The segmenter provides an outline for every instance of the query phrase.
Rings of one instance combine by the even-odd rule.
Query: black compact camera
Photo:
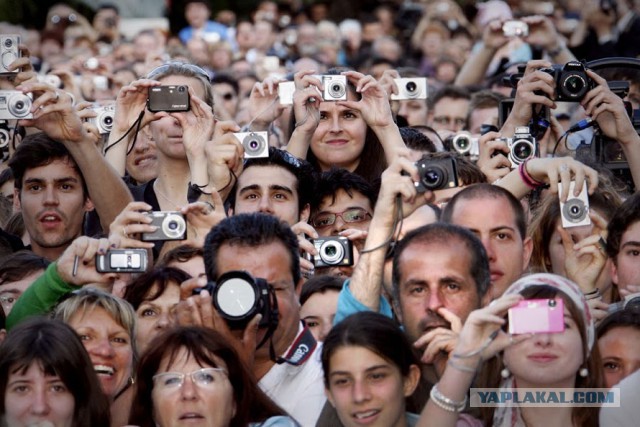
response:
[[[21,69],[17,69],[12,71],[8,71],[7,67],[22,55],[19,49],[20,39],[20,35],[7,34],[5,35],[0,35],[0,74],[13,74],[18,73]]]
[[[594,81],[586,74],[586,68],[583,63],[576,61],[570,61],[563,66],[555,65],[550,68],[544,68],[540,70],[553,76],[556,83],[556,96],[555,101],[564,102],[580,102],[589,90],[593,89],[596,85]]]
[[[117,272],[120,273],[141,273],[146,271],[148,259],[146,249],[109,249],[105,255],[96,255],[96,270],[101,273]]]
[[[415,163],[420,177],[419,182],[413,182],[418,193],[423,193],[428,190],[432,191],[457,187],[459,185],[458,181],[457,164],[454,158],[434,158],[424,157]]]
[[[181,240],[186,240],[186,223],[183,213],[176,211],[154,211],[145,214],[153,219],[150,225],[159,227],[156,231],[148,233],[142,233],[141,238],[142,241],[158,241]]]
[[[354,262],[353,255],[353,245],[351,241],[345,237],[339,236],[330,236],[311,240],[318,252],[318,256],[308,256],[309,261],[313,262],[316,268],[343,266],[352,266]]]
[[[150,87],[148,92],[147,109],[152,112],[161,112],[159,111],[175,112],[190,111],[190,99],[188,89],[188,87],[184,85],[169,85],[167,86],[162,86]]]
[[[231,329],[242,330],[257,313],[263,314],[259,324],[260,328],[270,327],[274,330],[277,326],[279,313],[275,291],[264,279],[252,277],[249,273],[242,271],[231,271],[221,275],[216,282],[209,282],[204,288],[196,288],[193,292],[194,296],[206,289],[212,296],[213,305],[226,321]]]

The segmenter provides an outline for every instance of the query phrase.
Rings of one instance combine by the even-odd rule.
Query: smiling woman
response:
[[[70,327],[61,322],[40,318],[36,318],[24,322],[12,330],[0,348],[0,414],[2,414],[2,425],[13,426],[25,426],[44,425],[56,427],[68,426],[73,427],[93,426],[102,427],[109,426],[109,403],[101,390],[91,362],[78,337]]]

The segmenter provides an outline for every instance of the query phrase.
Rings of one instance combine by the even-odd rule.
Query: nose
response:
[[[482,236],[481,239],[482,243],[486,250],[489,261],[494,261],[496,260],[496,256],[490,236]]]
[[[91,353],[102,357],[109,358],[114,357],[115,353],[112,345],[108,338],[98,339],[90,349],[87,350]]]
[[[197,394],[196,386],[193,381],[190,375],[186,375],[183,383],[180,389],[180,395],[183,400],[192,400],[196,398]]]
[[[340,232],[346,230],[348,227],[347,223],[339,216],[336,216],[336,219],[334,223],[331,227],[331,235],[336,235]]]
[[[353,388],[353,398],[354,402],[359,403],[365,402],[370,399],[370,394],[369,389],[365,381],[361,380],[355,380]]]
[[[546,347],[552,344],[552,335],[549,333],[537,333],[539,334],[535,334],[535,344],[542,347]]]
[[[339,133],[342,129],[341,130],[340,122],[339,118],[337,114],[335,114],[332,116],[331,123],[331,132],[335,133]]]
[[[405,102],[400,102],[400,104],[397,115],[402,117],[407,118],[407,116],[408,110]]]
[[[44,192],[44,204],[49,205],[57,205],[58,203],[58,197],[57,192],[53,186],[47,186]]]
[[[443,306],[442,302],[439,295],[437,291],[433,292],[434,291],[430,291],[428,296],[427,299],[427,306],[428,310],[432,311],[432,312],[437,314],[437,310],[441,307]]]
[[[50,410],[46,389],[43,387],[36,387],[32,396],[30,411],[31,415],[47,415]]]
[[[171,324],[171,319],[168,313],[162,313],[159,317],[155,325],[155,329],[162,330],[168,328]]]
[[[269,197],[260,197],[258,209],[260,213],[261,212],[272,214],[273,213],[273,209],[271,201]]]
[[[326,322],[325,321],[321,328],[320,335],[318,340],[322,342],[323,342],[330,331],[332,327],[332,323]]]

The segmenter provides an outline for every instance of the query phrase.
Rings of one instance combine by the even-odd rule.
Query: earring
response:
[[[507,379],[509,378],[511,374],[507,367],[505,367],[505,368],[501,370],[500,374],[503,379]]]
[[[588,376],[589,372],[587,368],[581,368],[579,372],[580,377],[586,378]]]

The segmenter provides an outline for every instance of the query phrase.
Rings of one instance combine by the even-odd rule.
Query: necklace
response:
[[[180,205],[176,203],[160,191],[157,187],[157,181],[154,181],[153,188],[155,192],[172,205],[175,206],[176,206],[176,210],[178,210],[180,209]]]

